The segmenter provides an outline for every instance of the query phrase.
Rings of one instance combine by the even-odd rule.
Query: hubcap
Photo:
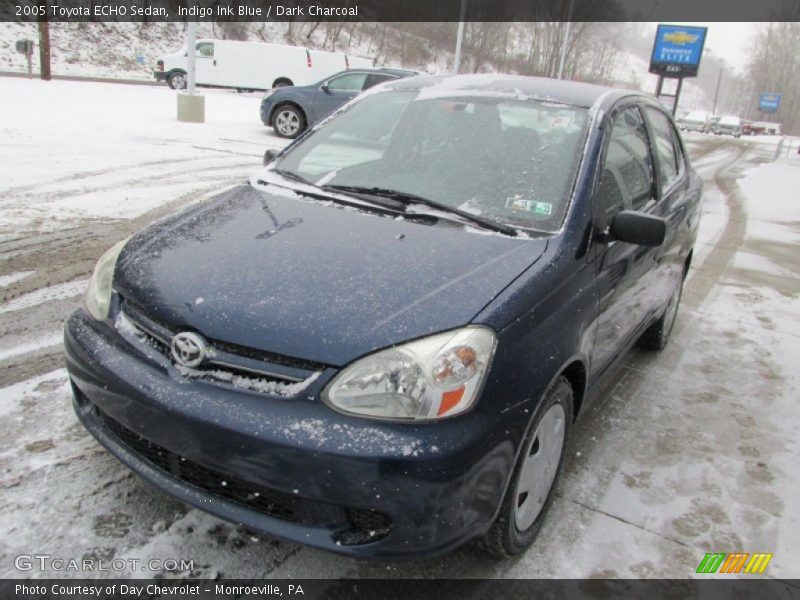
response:
[[[276,125],[281,134],[290,136],[296,133],[300,126],[300,120],[297,114],[292,111],[286,110],[279,113],[276,118]]]
[[[550,492],[559,464],[564,441],[565,429],[565,413],[561,404],[555,404],[547,410],[537,427],[527,448],[515,491],[514,517],[516,526],[519,531],[525,531],[532,525],[540,513]]]
[[[183,75],[174,75],[172,79],[172,85],[173,89],[183,89],[185,83],[185,79]]]

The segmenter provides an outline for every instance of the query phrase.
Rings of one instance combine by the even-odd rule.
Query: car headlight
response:
[[[110,308],[114,270],[119,255],[127,240],[126,239],[117,243],[103,254],[97,262],[84,298],[84,304],[88,312],[97,320],[105,320],[108,316]]]
[[[380,351],[356,361],[337,375],[323,393],[323,401],[334,409],[346,413],[377,418],[419,420],[427,420],[449,417],[462,413],[472,406],[480,391],[494,353],[496,337],[493,331],[483,326],[469,326],[464,328],[432,336]]]

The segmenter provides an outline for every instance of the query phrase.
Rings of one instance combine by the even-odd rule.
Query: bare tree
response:
[[[754,91],[749,114],[757,114],[755,104],[759,95],[768,92],[781,94],[781,104],[777,112],[769,115],[758,115],[763,118],[782,122],[785,131],[791,133],[800,133],[800,79],[796,76],[800,69],[800,54],[796,51],[800,46],[800,22],[780,22],[761,27],[753,37],[750,52],[750,62],[748,66],[748,73]]]

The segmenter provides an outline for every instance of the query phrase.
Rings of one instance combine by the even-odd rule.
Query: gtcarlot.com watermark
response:
[[[134,558],[114,558],[109,560],[97,559],[77,559],[58,557],[51,554],[22,554],[14,557],[14,565],[17,570],[25,572],[32,571],[77,572],[126,572],[137,571],[182,572],[194,570],[194,561],[174,558],[156,558],[145,560]]]

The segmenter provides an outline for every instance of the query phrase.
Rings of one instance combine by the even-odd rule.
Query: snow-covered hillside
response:
[[[152,80],[155,62],[166,53],[174,51],[181,47],[185,40],[184,23],[152,23],[145,25],[134,23],[54,23],[50,26],[53,74]],[[0,72],[25,72],[27,68],[25,56],[15,51],[16,40],[31,39],[38,45],[38,33],[36,24],[0,23]],[[298,45],[300,41],[286,39],[286,23],[266,23],[248,32],[250,40]],[[374,57],[374,49],[370,47],[371,40],[365,36],[357,40],[351,40],[343,36],[336,49],[354,56]],[[437,61],[403,65],[389,54],[378,59],[379,66],[405,67],[427,72],[439,71],[446,66],[446,56]],[[308,40],[302,39],[303,45],[321,49],[325,39],[324,33],[319,29]],[[210,24],[201,23],[198,27],[198,37],[219,38],[221,34]],[[38,54],[34,54],[34,72],[38,72]]]
[[[51,27],[52,59],[53,73],[57,75],[90,76],[153,81],[153,68],[158,59],[182,46],[185,40],[184,24],[180,23],[53,23]],[[406,68],[429,73],[447,73],[453,63],[453,53],[447,49],[437,48],[399,29],[385,28],[378,34],[368,28],[357,36],[342,34],[333,45],[323,26],[306,34],[300,34],[286,23],[264,23],[246,30],[247,37],[254,41],[300,45],[330,50],[332,46],[351,55],[376,59],[379,66]],[[634,49],[625,49],[615,60],[609,79],[605,83],[651,93],[655,92],[657,77],[648,73],[648,62]],[[26,72],[26,58],[15,51],[15,41],[29,38],[38,44],[36,24],[0,23],[0,72]],[[686,79],[678,113],[701,109],[711,110],[711,100],[694,79]],[[217,38],[222,37],[221,27],[201,22],[198,27],[198,37]],[[502,69],[486,62],[480,71],[491,71]],[[38,71],[38,54],[34,55],[34,71]]]

